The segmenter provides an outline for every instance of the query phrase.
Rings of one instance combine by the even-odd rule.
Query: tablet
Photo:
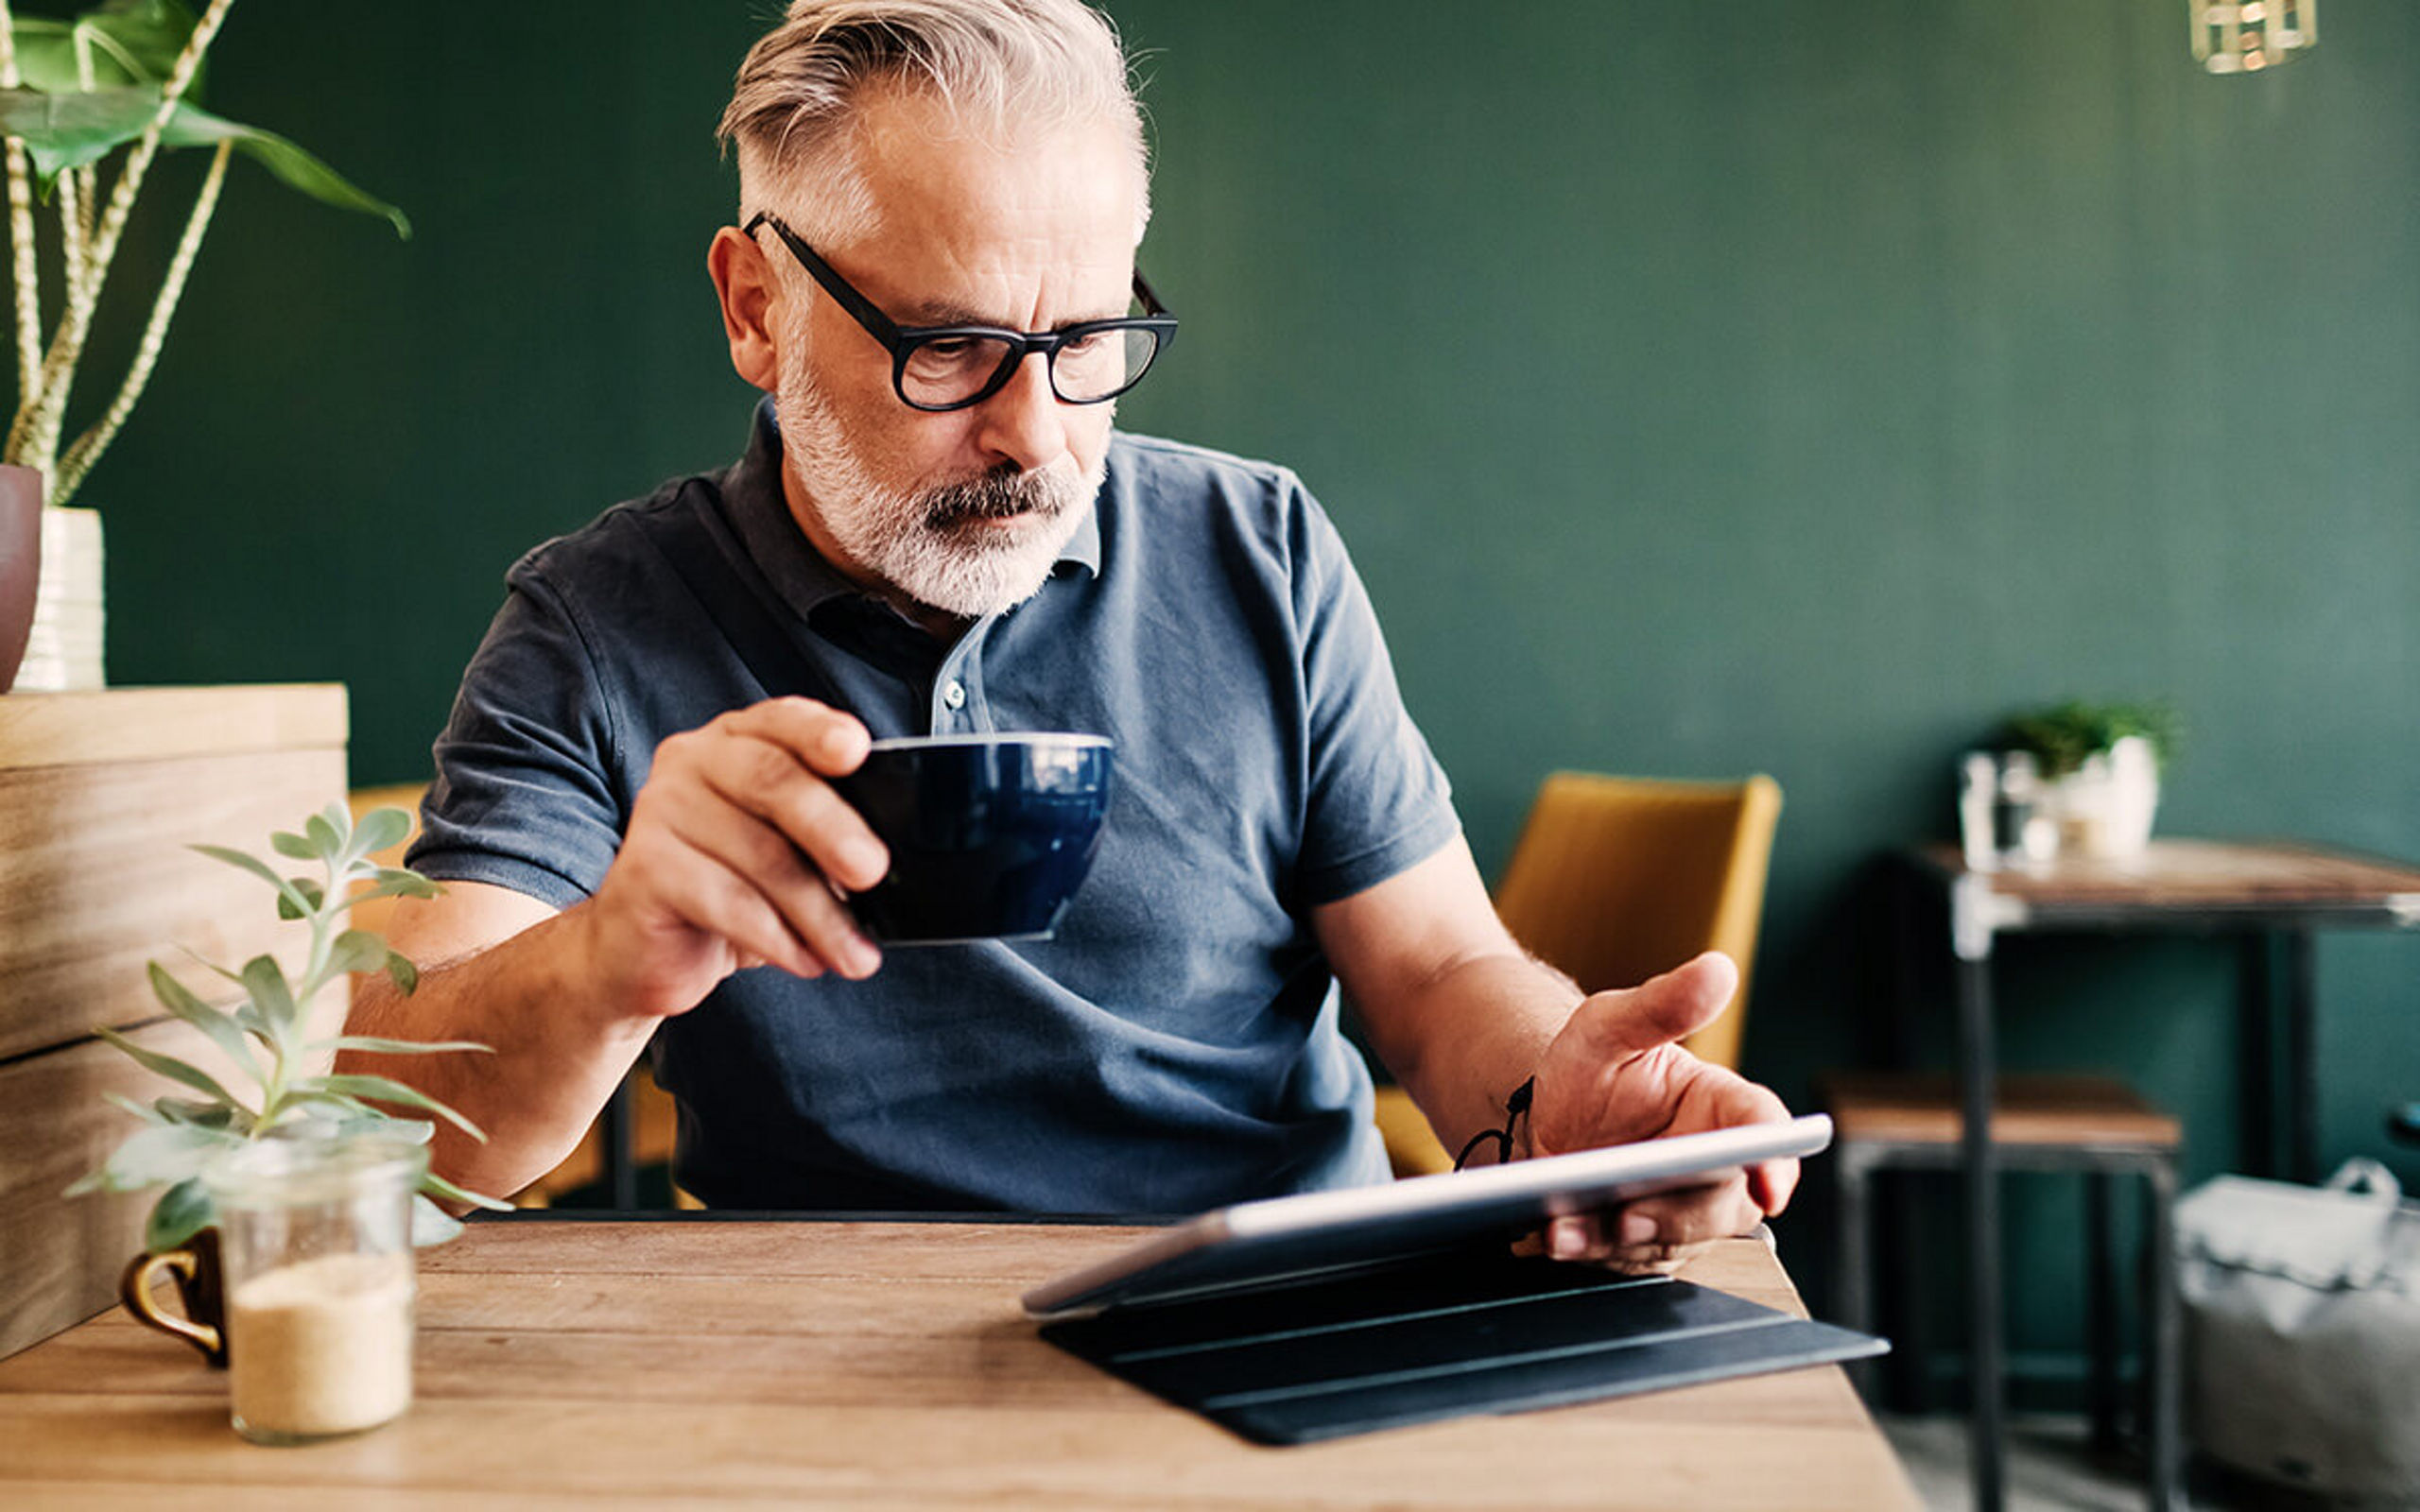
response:
[[[1653,1194],[1718,1183],[1748,1164],[1816,1154],[1831,1141],[1830,1119],[1813,1114],[1786,1123],[1755,1124],[1357,1188],[1249,1202],[1201,1214],[1118,1254],[1036,1286],[1022,1298],[1027,1313],[1037,1317],[1061,1317],[1240,1288],[1254,1288],[1378,1265],[1496,1236],[1512,1238],[1560,1215],[1604,1209]]]

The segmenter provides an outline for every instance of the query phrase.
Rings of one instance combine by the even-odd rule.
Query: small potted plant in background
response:
[[[2059,851],[2103,859],[2119,859],[2139,855],[2150,841],[2163,776],[2176,750],[2181,724],[2171,708],[2161,702],[2094,703],[2070,700],[2010,717],[1994,742],[2000,749],[2030,754],[2038,771],[2040,813],[2057,827]]]
[[[326,203],[381,215],[406,236],[409,223],[399,210],[360,191],[293,142],[206,113],[198,105],[205,56],[233,0],[212,0],[199,17],[178,0],[113,0],[70,20],[19,15],[0,0],[0,148],[5,155],[18,395],[0,461],[0,592],[23,576],[41,584],[35,601],[0,599],[0,646],[23,645],[24,664],[0,666],[0,690],[100,686],[103,588],[98,514],[66,507],[147,383],[235,152],[253,158],[284,183]],[[68,407],[101,295],[112,273],[134,204],[162,148],[209,147],[212,159],[157,286],[128,368],[106,404],[71,440],[66,428]],[[38,511],[42,572],[10,573],[28,548],[9,528]],[[42,306],[45,287],[59,290],[60,310],[45,342]],[[56,232],[37,235],[36,201],[56,210]]]
[[[272,955],[260,954],[236,969],[202,963],[243,994],[233,1008],[215,1007],[156,960],[148,966],[152,988],[166,1012],[199,1031],[235,1074],[231,1077],[140,1045],[104,1026],[96,1034],[180,1090],[147,1103],[108,1094],[143,1125],[69,1193],[164,1189],[146,1224],[146,1257],[185,1247],[197,1258],[178,1278],[189,1319],[216,1325],[225,1305],[217,1291],[216,1249],[207,1231],[215,1217],[203,1174],[214,1162],[261,1141],[286,1138],[428,1141],[435,1125],[387,1111],[380,1104],[413,1108],[484,1138],[462,1115],[408,1085],[376,1074],[334,1074],[322,1069],[339,1048],[397,1055],[485,1050],[469,1042],[423,1043],[342,1035],[311,1039],[310,1009],[319,993],[354,972],[385,972],[406,992],[417,983],[415,968],[375,933],[345,927],[345,913],[356,902],[380,896],[435,896],[438,885],[411,870],[376,866],[372,854],[402,839],[410,822],[402,809],[377,809],[354,828],[341,803],[312,816],[299,833],[278,832],[269,838],[274,854],[318,866],[320,875],[287,875],[260,856],[216,846],[193,849],[254,875],[274,889],[279,917],[307,925],[310,942],[299,975],[291,977]],[[426,1173],[413,1200],[411,1242],[425,1245],[451,1237],[460,1226],[431,1198],[500,1210],[510,1206]]]

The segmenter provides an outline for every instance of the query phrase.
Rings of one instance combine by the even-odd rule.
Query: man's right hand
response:
[[[809,699],[787,696],[733,712],[659,745],[618,854],[593,898],[578,908],[593,971],[614,1010],[650,1019],[687,1011],[734,971],[768,963],[809,978],[830,971],[853,979],[872,975],[882,958],[848,912],[839,891],[870,888],[888,872],[889,850],[829,782],[859,766],[872,741],[857,718]]]

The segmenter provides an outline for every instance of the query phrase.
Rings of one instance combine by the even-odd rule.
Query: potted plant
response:
[[[2140,854],[2149,842],[2159,797],[2161,777],[2175,753],[2181,726],[2172,709],[2160,702],[2095,703],[2071,700],[2013,716],[2004,724],[1996,743],[2001,750],[2028,753],[2039,771],[2039,811],[2057,827],[2060,850],[2098,858],[2123,858]]]
[[[28,497],[41,500],[42,588],[33,607],[0,602],[0,645],[13,618],[31,616],[24,666],[0,670],[0,692],[15,679],[27,689],[101,685],[101,539],[97,513],[67,505],[119,429],[147,385],[235,152],[251,157],[287,185],[330,204],[382,215],[406,236],[409,223],[398,209],[365,194],[289,140],[204,112],[198,104],[205,56],[233,0],[210,0],[199,18],[179,0],[112,0],[69,20],[17,15],[0,0],[0,149],[5,156],[18,398],[0,457],[0,531]],[[148,314],[124,374],[104,406],[70,439],[66,417],[101,295],[114,269],[131,211],[163,148],[209,148],[212,157],[176,245],[150,295]],[[58,289],[60,310],[45,339],[42,305],[45,287]],[[37,235],[37,202],[55,211],[56,234]],[[45,278],[43,263],[55,255],[57,269]]]
[[[237,1074],[228,1078],[100,1026],[96,1034],[180,1090],[147,1103],[107,1094],[142,1124],[99,1167],[67,1192],[164,1190],[149,1213],[144,1239],[147,1255],[201,1243],[201,1276],[180,1279],[189,1318],[216,1320],[221,1309],[206,1230],[215,1217],[201,1173],[213,1161],[253,1142],[293,1134],[337,1138],[361,1135],[425,1143],[435,1125],[389,1112],[380,1103],[417,1109],[483,1140],[484,1135],[458,1112],[407,1085],[384,1076],[319,1071],[339,1048],[397,1055],[486,1050],[468,1042],[420,1043],[342,1035],[314,1040],[309,1028],[311,1005],[322,990],[354,972],[385,972],[406,992],[417,985],[415,967],[375,933],[344,927],[346,911],[371,897],[436,895],[438,885],[408,869],[377,866],[372,854],[403,839],[410,821],[402,809],[377,809],[354,827],[342,804],[332,804],[296,833],[277,832],[269,839],[275,854],[317,865],[320,875],[285,875],[268,861],[242,850],[204,845],[193,849],[254,875],[274,888],[279,918],[306,925],[310,938],[300,975],[291,977],[272,955],[260,954],[236,969],[202,963],[243,994],[233,1008],[215,1007],[156,960],[148,965],[152,989],[166,1012],[199,1031]],[[459,1188],[430,1172],[414,1198],[413,1242],[425,1245],[450,1238],[461,1227],[431,1198],[504,1211],[510,1204]]]

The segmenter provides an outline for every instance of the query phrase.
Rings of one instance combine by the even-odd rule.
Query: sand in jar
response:
[[[269,1270],[242,1281],[230,1298],[230,1366],[233,1424],[246,1437],[264,1443],[287,1444],[359,1432],[390,1420],[405,1411],[411,1401],[414,1280],[410,1255],[347,1253],[322,1256]]]

